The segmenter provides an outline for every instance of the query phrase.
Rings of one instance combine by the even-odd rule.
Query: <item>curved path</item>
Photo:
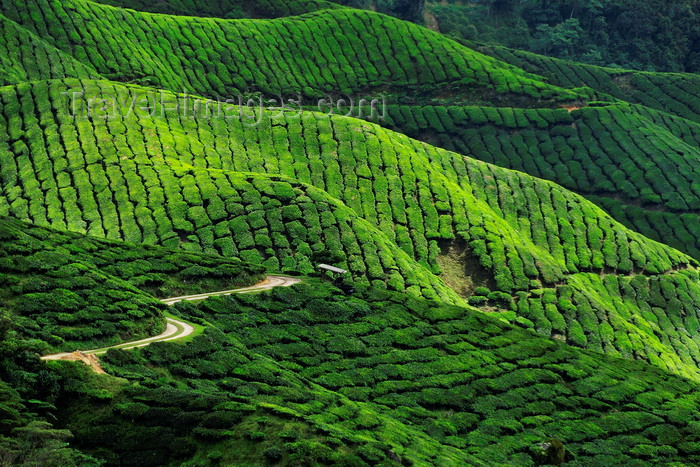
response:
[[[192,301],[201,300],[213,296],[217,296],[230,295],[234,293],[247,293],[267,290],[276,287],[284,287],[293,285],[302,281],[298,278],[286,276],[273,276],[268,276],[265,280],[252,286],[222,291],[192,295],[169,298],[160,300],[165,304],[170,305],[182,301]]]
[[[164,332],[159,335],[141,340],[124,343],[104,348],[72,352],[66,352],[42,356],[41,360],[51,360],[72,359],[76,353],[84,355],[98,355],[106,353],[110,349],[121,349],[125,350],[139,347],[143,347],[155,342],[160,342],[180,339],[190,335],[194,332],[194,327],[188,323],[170,317],[166,317],[167,324]],[[248,293],[272,289],[275,287],[286,287],[301,282],[301,279],[287,276],[267,276],[267,278],[261,282],[252,286],[222,291],[163,299],[160,301],[170,306],[181,301],[191,301],[202,300],[212,296],[217,296],[230,295],[234,293]]]

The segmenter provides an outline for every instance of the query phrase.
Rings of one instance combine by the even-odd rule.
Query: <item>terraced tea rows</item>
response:
[[[109,372],[141,383],[109,390],[115,403],[92,400],[79,392],[70,394],[91,408],[93,416],[88,418],[77,416],[68,408],[69,427],[76,435],[77,446],[88,452],[105,452],[98,434],[110,431],[121,440],[109,448],[111,462],[178,462],[198,452],[205,456],[218,446],[222,462],[237,465],[249,463],[258,464],[272,460],[291,462],[345,463],[359,465],[375,464],[398,456],[415,464],[438,463],[480,462],[477,457],[433,438],[419,428],[394,420],[367,404],[351,400],[339,393],[322,387],[283,364],[243,344],[237,337],[221,331],[223,325],[209,323],[202,336],[196,338],[186,346],[158,343],[133,352],[109,351],[102,361]],[[189,303],[175,304],[176,312],[187,314],[188,318],[197,321],[209,316]],[[328,288],[327,284],[316,282],[313,287],[320,290]],[[333,414],[339,411],[345,414],[342,420],[335,419]]]
[[[528,101],[553,99],[565,101],[580,97],[580,93],[547,85],[534,76],[462,46],[424,28],[375,13],[349,9],[327,10],[296,17],[261,22],[248,20],[224,21],[201,18],[167,17],[105,6],[83,0],[71,0],[60,3],[39,0],[31,3],[9,1],[3,3],[0,12],[82,62],[91,65],[106,78],[158,86],[177,92],[185,89],[207,97],[226,96],[258,91],[270,96],[293,93],[316,99],[326,93],[341,93],[420,90],[425,95],[442,93],[447,86],[454,93],[484,99],[473,94],[475,89],[516,94]],[[373,44],[368,47],[358,37],[372,38]]]
[[[157,139],[142,139],[157,127],[144,131],[138,120],[97,122],[95,127],[88,121],[48,121],[54,118],[50,105],[42,121],[61,134],[65,145],[58,138],[42,149],[43,138],[15,142],[14,149],[31,148],[31,155],[5,152],[1,167],[6,186],[6,206],[12,214],[42,225],[135,242],[158,243],[169,246],[240,257],[245,260],[263,264],[271,270],[314,271],[309,259],[314,251],[329,250],[343,252],[349,269],[358,277],[383,283],[390,271],[397,268],[392,285],[420,294],[422,285],[431,297],[437,297],[429,290],[435,286],[443,298],[456,297],[426,270],[416,265],[382,234],[335,199],[311,187],[262,175],[244,174],[196,168],[171,158],[181,153],[195,156],[198,165],[216,164],[214,157],[204,163],[198,150],[203,147],[194,139],[185,137],[177,131],[169,135],[175,140],[168,141],[167,130]],[[261,154],[251,149],[252,156]]]
[[[663,311],[669,315],[658,335],[643,324],[629,329],[615,303],[620,293],[591,284],[570,298],[542,301],[533,294],[545,284],[548,297],[561,294],[556,285],[568,284],[577,289],[576,272],[656,275],[687,268],[693,261],[675,251],[625,229],[592,204],[550,183],[422,144],[368,123],[304,112],[302,116],[263,118],[257,127],[217,119],[192,119],[168,113],[162,118],[67,119],[58,98],[46,101],[46,96],[60,96],[60,82],[4,88],[0,94],[7,110],[8,134],[0,138],[11,144],[0,150],[2,191],[7,213],[43,225],[134,241],[239,257],[273,270],[312,272],[311,258],[326,251],[339,255],[340,264],[348,268],[357,282],[459,303],[462,300],[431,273],[441,273],[440,260],[453,247],[471,250],[472,260],[459,259],[461,267],[483,269],[489,289],[483,296],[492,301],[484,304],[508,311],[503,317],[579,345],[649,360],[658,354],[641,348],[633,356],[622,345],[633,334],[635,342],[648,342],[660,356],[661,366],[683,374],[694,375],[696,352],[692,348],[681,359],[678,343],[669,336],[685,335],[682,329],[693,329],[698,309]],[[600,314],[600,321],[588,321],[580,328],[562,323],[578,322],[577,309],[571,302],[586,304],[586,294],[603,294],[592,306]],[[602,324],[613,322],[613,331],[621,334],[612,346],[601,345]],[[31,140],[13,136],[13,119],[23,121]],[[106,82],[82,82],[105,91],[117,92],[114,85]],[[695,296],[695,283],[679,283],[685,293]],[[263,159],[262,154],[277,153],[277,159]],[[538,314],[541,309],[547,310],[545,321]],[[49,157],[42,141],[49,141]],[[636,314],[639,304],[630,305]],[[475,292],[473,284],[465,293]]]
[[[144,0],[99,0],[98,3],[134,9],[138,11],[178,15],[226,18],[274,18],[297,15],[324,9],[341,8],[336,3],[320,0],[200,0],[195,3],[185,0],[167,0],[154,3]]]
[[[321,287],[279,290],[254,300],[243,296],[210,300],[201,304],[199,311],[256,353],[261,353],[323,388],[341,393],[371,412],[348,410],[347,406],[328,410],[320,420],[332,426],[341,425],[368,434],[384,428],[384,415],[421,429],[445,445],[453,446],[487,463],[528,465],[536,459],[531,445],[546,436],[564,440],[575,465],[671,462],[674,458],[690,463],[700,455],[694,423],[686,424],[698,403],[694,383],[678,379],[660,384],[658,371],[640,364],[575,350],[510,326],[485,315],[392,294],[369,292],[342,299]],[[160,360],[178,377],[190,377],[193,370],[185,358],[176,364]],[[397,448],[397,453],[411,452],[409,445]]]
[[[568,112],[563,109],[526,109],[475,107],[441,107],[389,106],[386,119],[382,124],[411,136],[484,161],[525,172],[531,175],[552,180],[565,187],[585,195],[607,210],[618,220],[649,237],[666,243],[700,259],[700,182],[700,125],[684,119],[672,117],[640,107],[619,104],[582,108]]]
[[[69,77],[82,78],[98,78],[99,74],[90,66],[82,64],[68,54],[61,51],[52,46],[0,14],[0,85],[15,84],[27,81]]]
[[[576,63],[526,52],[513,50],[501,47],[480,46],[473,44],[475,49],[530,72],[547,77],[551,83],[564,87],[573,87],[588,86],[599,92],[624,100],[667,112],[695,121],[700,118],[700,77],[690,73],[655,73],[614,69]]]
[[[7,149],[12,153],[41,158],[33,167],[49,168],[40,140],[23,141],[18,123],[24,118],[26,127],[42,132],[35,122],[32,96],[36,99],[40,120],[71,145],[62,150],[60,140],[53,138],[50,151],[58,156],[65,151],[66,162],[59,162],[54,172],[59,187],[72,184],[73,172],[104,158],[105,166],[115,164],[152,166],[170,157],[198,168],[234,170],[240,172],[267,172],[310,183],[344,202],[367,220],[381,227],[392,240],[409,231],[426,237],[404,236],[396,240],[403,249],[430,265],[434,265],[434,256],[429,255],[428,239],[453,239],[449,231],[468,232],[472,225],[484,225],[489,233],[503,237],[514,229],[519,229],[515,236],[532,238],[535,245],[556,255],[559,263],[552,272],[539,271],[549,281],[557,278],[563,264],[572,271],[582,268],[602,268],[605,264],[599,252],[596,261],[585,260],[592,255],[582,250],[581,258],[567,257],[554,240],[560,233],[545,225],[531,229],[512,222],[498,233],[481,216],[503,215],[515,218],[531,216],[527,200],[546,204],[541,208],[568,217],[569,208],[550,206],[551,201],[535,199],[538,190],[558,189],[506,171],[426,146],[358,121],[307,113],[301,118],[261,118],[261,123],[253,128],[235,120],[228,123],[218,119],[192,119],[168,112],[163,120],[131,117],[97,120],[65,118],[65,87],[38,83],[32,87],[18,87],[19,96],[10,87],[2,94],[9,124],[7,139],[15,142]],[[4,166],[8,196],[15,212],[21,212],[37,222],[45,222],[40,207],[35,215],[28,202],[34,195],[16,199],[20,186],[12,186],[25,179],[23,191],[31,184],[32,174],[19,171],[20,165],[29,171],[30,165],[13,163],[9,161]],[[623,271],[646,268],[651,272],[667,270],[674,263],[688,261],[650,245],[646,250],[661,256],[635,257],[632,264],[620,266]],[[503,178],[503,182],[523,197],[499,200],[497,187],[483,182],[490,177]],[[106,83],[83,82],[88,95],[98,91],[109,95],[125,92],[126,88]],[[459,201],[450,199],[473,192],[490,206],[471,201],[474,209],[464,210]],[[117,238],[121,235],[112,228],[83,225],[77,217],[72,228],[95,228],[95,233]],[[604,250],[616,251],[610,225],[603,223],[600,227],[613,244]],[[262,155],[274,150],[279,158],[263,160]],[[137,230],[130,229],[135,235],[122,235],[133,241],[140,240]],[[577,216],[594,217],[600,213],[587,210]],[[50,174],[35,174],[38,181],[48,179]],[[185,200],[191,203],[204,204],[195,196]],[[106,185],[104,180],[94,191],[101,193]],[[132,178],[137,175],[128,169],[123,176]],[[608,267],[617,267],[616,261],[610,256]],[[81,171],[77,173],[86,183],[88,174]],[[116,154],[134,154],[125,160]],[[513,284],[502,284],[506,291],[512,289]],[[48,219],[60,216],[58,208]],[[218,221],[222,216],[214,214],[211,220]],[[159,237],[150,237],[146,240],[151,243]],[[153,177],[143,173],[143,181]],[[460,183],[464,192],[453,186]],[[134,203],[141,198],[132,194]],[[155,210],[159,198],[152,203]]]
[[[643,233],[651,239],[665,243],[696,258],[700,257],[700,246],[698,242],[698,214],[690,213],[677,213],[667,212],[651,209],[647,210],[635,205],[628,205],[622,202],[609,198],[590,196],[589,198],[608,212],[619,221],[630,228]]]
[[[162,317],[163,305],[143,291],[165,296],[255,283],[262,277],[263,268],[236,260],[111,241],[106,241],[29,225],[9,218],[0,218],[0,274],[2,280],[0,313],[12,313],[12,322],[21,337],[44,341],[36,352],[45,353],[49,350],[73,350],[97,345],[119,343],[130,338],[142,338],[157,334],[165,326]]]
[[[420,463],[527,463],[540,460],[536,444],[550,437],[564,440],[576,464],[692,461],[699,456],[694,421],[698,393],[695,383],[665,374],[649,366],[576,350],[503,323],[482,313],[363,288],[349,299],[321,282],[254,296],[218,297],[203,302],[196,308],[187,302],[176,306],[176,311],[215,325],[189,345],[155,344],[135,354],[111,351],[106,357],[106,369],[144,384],[102,389],[98,397],[75,384],[76,379],[87,379],[74,369],[61,369],[58,381],[72,381],[65,393],[91,407],[91,418],[77,418],[70,407],[60,409],[83,450],[102,449],[98,433],[111,432],[123,440],[111,449],[130,459],[177,459],[218,441],[241,443],[253,454],[276,448],[285,456],[322,462],[345,460],[349,452],[335,450],[338,440],[358,447],[356,462],[372,463],[384,458],[388,453]],[[139,254],[127,245],[57,233],[7,220],[2,223],[4,244],[15,252],[29,245],[46,259],[45,241],[60,245],[86,264],[99,265],[115,256],[143,271],[144,258],[156,267],[160,258],[176,265],[173,257],[222,263],[226,260],[141,247]],[[297,430],[278,437],[277,418]],[[43,290],[58,290],[59,282],[49,282]],[[114,283],[92,287],[98,294]],[[174,448],[162,450],[164,439]],[[125,271],[124,265],[114,265],[114,271]],[[225,455],[241,455],[234,448]]]
[[[569,276],[563,285],[517,293],[512,298],[495,292],[481,291],[484,295],[473,295],[469,300],[473,305],[510,309],[500,315],[541,334],[563,340],[573,346],[591,349],[607,354],[630,359],[641,359],[672,372],[696,379],[700,362],[700,344],[697,339],[700,323],[697,310],[700,305],[699,275],[697,270],[685,270],[658,276],[580,273]]]
[[[625,174],[621,174],[617,167],[611,170],[612,165],[617,163],[620,157],[624,152],[618,151],[609,158],[609,161],[605,160],[601,161],[603,166],[600,170],[604,170],[603,174],[597,171],[590,175],[589,178],[595,178],[594,183],[591,184],[589,180],[584,177],[579,180],[577,184],[573,184],[571,182],[573,175],[581,175],[580,162],[587,162],[585,158],[581,161],[570,161],[568,156],[563,157],[561,163],[547,171],[547,166],[540,170],[539,163],[531,162],[527,168],[529,173],[551,179],[563,184],[569,188],[576,189],[574,185],[583,184],[588,188],[593,187],[596,189],[603,189],[607,192],[617,192],[622,189],[626,196],[632,195],[639,190],[639,187],[631,187],[629,183],[635,183],[642,176],[638,175],[640,164],[644,163],[646,155],[644,149],[636,160],[636,168],[629,164],[621,171]],[[686,224],[680,232],[669,237],[665,235],[660,235],[652,229],[645,229],[645,223],[643,217],[648,217],[649,213],[647,212],[642,216],[634,216],[635,210],[633,206],[623,206],[622,209],[624,212],[622,216],[617,216],[618,220],[623,222],[630,227],[643,228],[642,233],[656,239],[667,239],[670,245],[680,249],[697,257],[698,253],[697,241],[698,243],[697,227],[693,225],[694,216],[689,216],[686,221],[680,223]],[[509,162],[508,157],[502,159],[506,156],[499,152],[499,147],[488,147],[489,154],[481,155],[476,156],[485,160],[498,163],[500,165],[521,169],[518,163],[517,159]],[[667,197],[672,196],[678,196],[667,189],[669,185],[662,183],[663,179],[659,178],[659,186],[653,187],[654,193],[646,190],[640,200],[640,202],[656,202],[656,194],[660,191],[662,195]],[[609,132],[616,138],[626,138],[624,128],[634,128],[636,121],[630,122],[624,119],[617,125],[612,125],[612,129]],[[659,231],[665,233],[670,229],[670,224],[677,228],[679,225],[679,221],[673,219],[668,216],[657,215],[651,214],[652,216],[657,217],[656,221],[659,221],[658,217],[663,217],[663,223],[659,227]],[[283,92],[300,91],[299,86],[289,82],[278,82],[274,87],[277,92]],[[568,141],[564,142],[560,140],[556,149],[559,152],[564,152],[566,155],[572,151],[577,152],[582,149],[577,145],[571,146]],[[480,83],[493,87],[497,93],[507,93],[509,89],[507,84],[504,89],[503,84],[499,84],[501,78]],[[652,149],[657,151],[666,151],[670,149],[674,151],[680,151],[682,152],[688,148],[677,148],[674,142],[666,142]],[[640,144],[646,145],[645,140],[640,142],[638,137],[636,141],[624,141],[620,143],[623,151]],[[456,149],[464,152],[465,150],[459,147],[459,144],[448,144],[454,140],[454,135],[450,134],[442,138],[447,143],[448,149]],[[595,122],[597,116],[595,116],[589,127],[595,134],[601,125],[605,125],[608,119],[601,117],[600,125]],[[271,76],[260,76],[251,74],[251,79],[257,82],[275,82]],[[434,117],[429,124],[439,131],[444,124],[440,122],[440,118]],[[411,130],[412,122],[407,121],[402,125],[398,125],[393,128],[403,129],[402,126],[406,127],[406,132],[411,134]],[[334,91],[342,90],[349,91],[348,86],[335,84]],[[90,16],[93,11],[88,9],[82,9],[79,16]],[[334,70],[333,66],[328,67],[329,63],[323,64],[318,63],[319,69],[329,69]],[[682,206],[684,201],[673,200],[672,203],[676,206]],[[605,173],[610,174],[615,174],[615,179],[609,182],[605,179],[612,175],[605,175]],[[301,92],[311,91],[313,89],[321,89],[315,86],[306,86],[306,91]],[[644,176],[656,179],[656,172],[652,172]],[[219,88],[208,86],[201,87],[209,92],[212,89],[217,89]],[[21,9],[12,14],[18,17],[22,16]],[[331,81],[337,83],[342,83],[336,75]],[[436,107],[438,113],[446,113],[445,109]],[[584,145],[589,143],[591,138],[589,137],[582,141]],[[679,186],[678,189],[687,191],[689,187],[683,187]],[[71,16],[77,14],[75,10],[69,10]],[[426,54],[421,63],[428,63]],[[345,76],[350,70],[346,68],[342,72]],[[545,153],[551,145],[544,144]],[[681,180],[679,181],[687,186],[688,180]],[[263,66],[255,68],[269,69],[272,70],[272,68]],[[119,23],[130,24],[130,20],[126,20]],[[274,73],[278,75],[286,76],[288,73]],[[671,180],[671,186],[674,186],[674,183],[680,180]],[[190,25],[191,19],[183,19],[188,24]],[[377,76],[368,81],[365,81],[366,84],[372,82]],[[609,206],[611,202],[605,202],[602,206]],[[480,135],[483,137],[489,138],[494,135]],[[229,85],[223,86],[229,90],[233,89]],[[430,60],[440,60],[440,57],[434,57]],[[480,146],[478,140],[474,143],[477,144],[477,151]],[[248,22],[244,24],[256,25],[257,23]],[[356,14],[349,11],[342,14]],[[466,64],[471,67],[473,60]],[[123,14],[120,12],[114,13],[110,10],[111,14]],[[119,65],[118,69],[123,69],[126,67]],[[396,76],[396,71],[391,71],[393,76]],[[495,145],[495,140],[491,140],[491,145]],[[466,152],[466,154],[475,155],[473,152]],[[315,54],[321,56],[326,56],[329,54]],[[694,200],[696,197],[696,193],[691,196]],[[138,13],[134,13],[134,18],[138,17]],[[245,23],[236,22],[237,25],[242,25]],[[608,143],[607,140],[599,143],[601,144]],[[339,56],[333,51],[332,56]],[[515,117],[509,118],[509,124],[513,124],[510,120]],[[410,80],[406,83],[415,82],[415,80]],[[613,116],[613,120],[617,120],[617,116]],[[538,170],[530,170],[536,166]],[[423,117],[416,116],[420,121]],[[338,16],[337,11],[332,15]],[[227,22],[221,24],[235,24]],[[180,88],[179,84],[175,86],[175,88]],[[397,41],[390,40],[391,44]],[[435,66],[431,66],[430,69],[435,69]],[[595,164],[589,167],[596,168]],[[463,134],[459,139],[464,139]],[[690,166],[695,166],[691,161]],[[566,176],[566,171],[571,174]],[[688,172],[691,177],[693,172]],[[619,213],[619,208],[614,212]],[[59,38],[59,42],[65,40]],[[344,45],[343,50],[348,49]],[[448,125],[454,125],[454,121]],[[541,125],[541,122],[537,122],[537,125]],[[377,65],[378,69],[383,67]],[[385,59],[388,54],[384,54]],[[348,85],[350,85],[350,81],[347,81]],[[622,132],[618,127],[622,127]],[[669,227],[664,227],[664,225],[669,225]],[[567,166],[563,168],[562,164]],[[498,136],[504,137],[503,134]],[[677,156],[675,159],[680,160]],[[32,17],[36,18],[36,14]],[[202,24],[210,24],[206,22]],[[186,35],[187,38],[192,37]],[[353,62],[351,60],[346,63]],[[200,84],[204,84],[203,80]],[[301,81],[298,85],[302,85]],[[565,133],[562,137],[566,137]],[[593,149],[596,147],[594,143]],[[631,169],[633,173],[629,173]],[[147,50],[142,53],[147,53]],[[113,65],[112,69],[116,68]],[[524,142],[529,144],[529,141]],[[572,83],[565,83],[570,85]],[[691,207],[691,214],[693,210]],[[426,50],[424,53],[428,53]],[[514,89],[510,89],[512,92]],[[489,110],[487,113],[491,113]],[[672,154],[672,152],[666,152]],[[692,241],[688,241],[690,238]],[[406,62],[406,60],[401,61]]]
[[[382,15],[333,6],[317,0],[202,0],[103,0],[108,3],[182,15],[151,14],[83,0],[0,2],[0,217],[0,241],[0,458],[24,465],[297,465],[561,465],[699,464],[700,300],[700,167],[697,76],[641,73],[582,66],[500,49],[482,49],[503,62],[431,31]],[[317,278],[271,293],[175,304],[171,312],[202,327],[186,346],[161,341],[138,351],[108,350],[103,359],[107,377],[66,362],[40,362],[38,354],[93,347],[158,333],[164,306],[153,297],[199,293],[251,283],[267,272],[314,274],[320,261],[346,268],[344,293]],[[336,98],[343,93],[359,98],[387,97],[390,106],[381,127],[363,120],[288,109],[224,106],[196,97],[301,95],[308,110],[320,96]],[[562,450],[545,453],[542,441]],[[221,19],[248,16],[276,19]]]

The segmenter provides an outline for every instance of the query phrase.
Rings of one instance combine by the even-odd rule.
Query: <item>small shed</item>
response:
[[[321,263],[317,266],[324,271],[328,271],[332,273],[340,274],[344,274],[348,272],[348,271],[343,269],[326,264]]]
[[[344,269],[333,266],[326,264],[322,263],[317,265],[320,270],[321,269],[326,276],[327,279],[333,278],[332,282],[335,286],[340,288],[345,294],[350,294],[354,293],[354,287],[349,283],[342,279],[342,275],[348,273],[348,271]]]

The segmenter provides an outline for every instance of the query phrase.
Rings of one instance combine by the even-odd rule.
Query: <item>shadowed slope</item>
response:
[[[3,280],[0,289],[1,309],[7,311],[20,337],[44,340],[43,354],[50,349],[72,350],[150,336],[158,333],[164,325],[162,315],[164,308],[149,292],[159,295],[176,295],[185,292],[195,293],[256,283],[262,275],[262,268],[242,262],[234,258],[225,258],[93,238],[78,234],[58,231],[24,223],[12,218],[0,218],[0,274]]]
[[[572,457],[572,465],[679,462],[693,464],[698,457],[697,406],[699,396],[697,384],[641,363],[612,358],[574,348],[541,337],[481,313],[376,290],[358,291],[351,299],[321,283],[296,286],[255,297],[238,296],[208,299],[195,311],[202,314],[230,340],[240,344],[247,352],[269,358],[275,365],[263,367],[246,362],[220,377],[248,388],[265,388],[255,380],[260,375],[291,371],[308,386],[320,392],[318,399],[302,397],[285,405],[335,434],[382,440],[375,453],[357,450],[363,461],[374,465],[390,448],[396,458],[411,460],[416,465],[532,465],[539,462],[537,444],[551,437],[563,441]],[[196,357],[190,352],[153,348],[138,359],[140,365],[161,365],[177,380],[216,380],[216,364],[204,367],[196,358],[218,361],[206,353],[206,336],[195,343],[200,350]],[[335,406],[329,405],[320,390],[343,395]],[[411,441],[420,432],[431,439],[431,452],[422,440]],[[293,456],[294,449],[284,444],[281,451]],[[236,464],[236,449],[232,449],[229,461]],[[208,373],[195,375],[192,368],[200,368]],[[267,448],[275,440],[260,443]]]

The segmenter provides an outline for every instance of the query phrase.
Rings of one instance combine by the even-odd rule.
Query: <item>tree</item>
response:
[[[421,23],[423,20],[423,13],[425,4],[425,0],[396,0],[391,8],[391,14],[405,20],[411,21],[417,23]]]
[[[537,26],[535,35],[531,45],[534,51],[546,55],[553,55],[565,57],[571,56],[575,54],[581,42],[584,32],[580,26],[578,18],[570,18],[552,27],[546,24],[541,24]]]

